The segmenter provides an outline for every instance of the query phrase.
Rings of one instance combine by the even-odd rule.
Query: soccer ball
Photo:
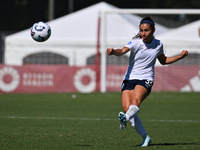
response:
[[[51,30],[50,26],[46,23],[42,22],[37,22],[39,23],[36,23],[32,26],[31,31],[31,36],[35,41],[39,42],[43,42],[47,40],[50,36],[51,34]]]

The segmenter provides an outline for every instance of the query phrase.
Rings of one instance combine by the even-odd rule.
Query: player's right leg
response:
[[[123,90],[122,92],[122,96],[121,98],[122,102],[122,106],[124,110],[125,114],[122,112],[121,111],[118,115],[120,123],[120,129],[125,129],[126,127],[127,122],[138,113],[139,109],[138,106],[134,105],[131,105],[131,96],[134,92],[133,88],[132,90]]]
[[[122,91],[122,97],[121,98],[122,102],[122,106],[124,110],[124,112],[126,112],[128,109],[130,105],[130,98],[129,100],[130,96],[130,90],[124,90],[126,91]],[[120,129],[125,129],[126,127],[127,122],[125,114],[126,113],[120,112],[119,111],[118,117],[120,124]]]
[[[119,112],[118,116],[120,123],[120,129],[125,129],[126,127],[127,122],[126,119],[125,114],[123,112]]]

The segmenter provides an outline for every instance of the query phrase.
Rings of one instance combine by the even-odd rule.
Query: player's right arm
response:
[[[121,49],[107,48],[107,54],[109,55],[113,55],[120,56],[128,52],[129,51],[131,50],[127,47],[124,47]]]

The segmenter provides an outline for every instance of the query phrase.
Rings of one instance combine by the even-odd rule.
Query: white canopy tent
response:
[[[102,2],[89,7],[65,16],[59,18],[47,23],[51,26],[52,31],[52,35],[48,41],[41,43],[36,42],[31,38],[30,33],[30,29],[25,30],[11,35],[6,37],[5,42],[5,52],[4,63],[11,65],[23,65],[23,58],[31,54],[43,52],[50,52],[58,54],[68,58],[69,60],[69,65],[74,66],[79,66],[86,65],[87,58],[91,56],[95,55],[96,51],[97,38],[98,24],[98,18],[102,10],[116,9],[116,7],[111,5],[104,2]],[[125,14],[113,14],[107,16],[107,42],[110,46],[117,47],[121,47],[127,43],[132,37],[138,33],[138,28],[139,22],[141,18],[135,15]],[[160,25],[156,26],[158,33],[163,33],[169,30],[167,28]]]
[[[179,54],[183,50],[188,50],[190,54],[191,53],[196,53],[200,54],[200,37],[199,32],[200,24],[200,20],[193,22],[182,26],[178,28],[172,30],[168,32],[161,35],[158,35],[158,38],[163,42],[164,46],[164,50],[166,55],[169,56],[173,56]]]

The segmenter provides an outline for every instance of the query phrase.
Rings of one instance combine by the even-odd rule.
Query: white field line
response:
[[[150,120],[148,121],[155,122],[176,122],[189,123],[200,123],[200,120]]]
[[[94,120],[98,120],[96,121],[100,120],[98,121],[105,120],[115,120],[117,119],[107,118],[69,118],[55,117],[32,117],[18,116],[0,116],[0,118],[15,119],[33,119],[48,120],[87,120],[85,121]]]
[[[32,119],[47,120],[70,120],[85,121],[83,120],[88,121],[115,121],[118,119],[108,118],[70,118],[54,117],[33,117],[17,116],[0,116],[0,118],[9,119]],[[175,122],[190,123],[200,123],[200,120],[144,120],[142,121],[158,122]]]

